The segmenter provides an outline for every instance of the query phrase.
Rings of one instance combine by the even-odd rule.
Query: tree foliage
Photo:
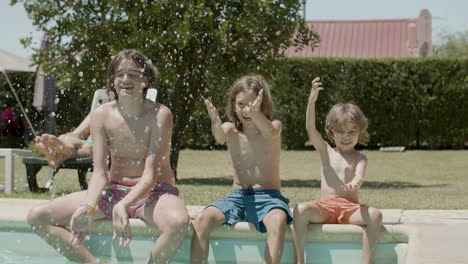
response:
[[[433,51],[434,57],[457,58],[468,58],[468,30],[462,32],[458,32],[450,34],[445,34],[443,37],[444,40],[442,44],[438,45],[434,45]]]
[[[124,48],[135,48],[144,52],[161,71],[161,79],[157,85],[159,101],[169,106],[174,115],[174,127],[171,160],[174,170],[177,166],[179,147],[186,129],[190,124],[190,116],[196,106],[202,103],[202,97],[209,97],[217,91],[226,90],[229,82],[240,75],[249,72],[269,72],[273,59],[281,57],[284,50],[291,45],[308,48],[313,47],[318,41],[318,36],[307,28],[300,15],[301,0],[158,0],[139,1],[127,0],[81,0],[77,1],[61,0],[11,0],[11,4],[22,3],[36,27],[50,35],[51,42],[47,50],[36,50],[33,58],[35,62],[43,64],[46,71],[58,78],[58,86],[63,96],[72,96],[78,93],[92,94],[94,90],[105,86],[105,69],[112,56]],[[77,108],[87,112],[87,102],[62,100],[70,105],[60,105],[59,115],[69,117]],[[68,123],[69,118],[62,118],[62,124]]]

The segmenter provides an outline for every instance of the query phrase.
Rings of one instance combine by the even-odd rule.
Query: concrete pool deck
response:
[[[408,243],[405,264],[445,264],[468,263],[468,210],[415,210],[383,209],[383,222],[380,243]],[[44,200],[16,199],[10,199],[2,198],[0,202],[0,221],[3,221],[1,229],[30,230],[29,226],[26,221],[26,217],[30,208],[37,204],[44,202]],[[310,226],[309,242],[360,242],[363,230],[362,226],[352,225],[323,225],[318,224]],[[216,229],[212,234],[212,239],[265,239],[266,235],[258,232],[250,225],[246,223],[239,223],[235,227],[229,228],[223,226]],[[132,235],[145,235],[158,233],[157,229],[138,219],[131,219]],[[97,221],[93,228],[95,233],[108,234],[112,233],[112,225],[109,220]],[[202,210],[204,206],[188,206],[189,213],[192,218]],[[286,240],[291,240],[290,229],[286,235]],[[191,230],[187,233],[187,237],[191,237]]]

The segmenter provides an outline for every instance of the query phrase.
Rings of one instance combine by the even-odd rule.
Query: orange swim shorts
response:
[[[323,224],[349,224],[349,219],[351,215],[359,209],[362,205],[357,202],[350,199],[333,197],[334,198],[329,198],[314,202],[320,209],[322,213],[328,219],[323,222]]]

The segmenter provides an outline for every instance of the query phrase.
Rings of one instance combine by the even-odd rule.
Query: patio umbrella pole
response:
[[[22,112],[26,119],[29,126],[29,127],[34,135],[35,136],[37,136],[37,134],[33,127],[31,122],[23,106],[20,101],[16,92],[8,77],[8,76],[5,71],[2,71],[6,79],[13,94]]]

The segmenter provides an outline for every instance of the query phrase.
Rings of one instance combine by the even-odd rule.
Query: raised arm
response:
[[[250,103],[249,104],[244,111],[248,116],[252,118],[252,120],[255,124],[259,130],[261,135],[266,138],[273,138],[281,136],[282,123],[278,120],[270,121],[261,111],[261,105],[263,98],[263,90],[260,90],[258,95],[254,102]]]
[[[308,133],[309,138],[311,142],[317,151],[321,152],[326,150],[327,146],[326,142],[323,139],[319,132],[316,128],[316,118],[315,103],[318,97],[319,91],[323,90],[323,87],[321,87],[320,77],[316,77],[312,82],[311,92],[309,97],[307,109],[306,114],[306,129]]]
[[[223,144],[226,142],[226,138],[221,119],[220,120],[219,114],[216,108],[211,102],[209,99],[205,99],[205,101],[204,102],[207,108],[207,111],[211,120],[211,122],[212,132],[214,136],[217,143],[219,144]]]

